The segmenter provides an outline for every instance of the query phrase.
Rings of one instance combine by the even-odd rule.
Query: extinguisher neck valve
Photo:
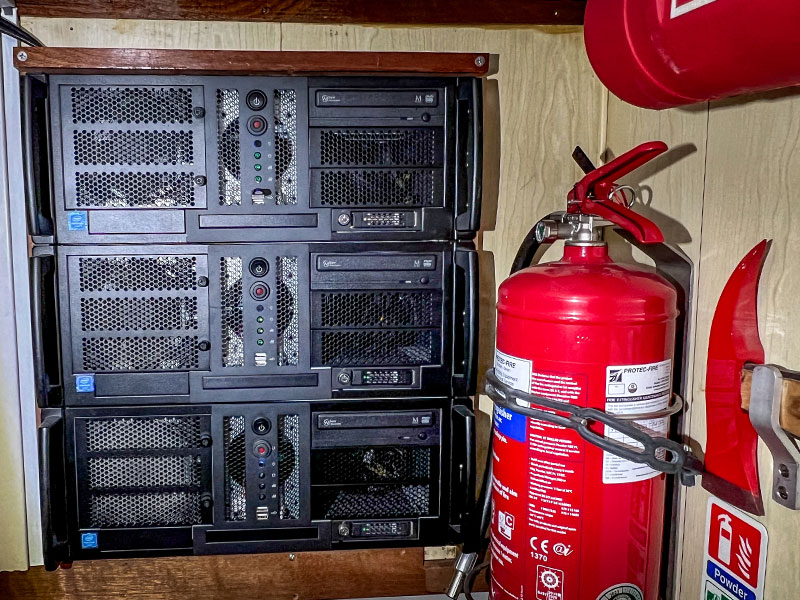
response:
[[[555,213],[537,223],[535,231],[536,238],[539,243],[551,243],[557,240],[563,240],[569,245],[603,245],[602,231],[604,227],[612,225],[612,223],[593,215],[577,213]]]

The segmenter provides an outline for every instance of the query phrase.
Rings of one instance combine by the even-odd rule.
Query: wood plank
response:
[[[212,74],[241,75],[264,74],[373,74],[377,73],[430,75],[435,74],[484,76],[489,70],[489,55],[485,53],[365,52],[302,52],[187,50],[170,49],[37,47],[33,48],[18,48],[15,52],[15,66],[23,73],[117,74],[126,73],[170,74]]]
[[[797,275],[797,257],[800,250],[800,211],[796,210],[796,191],[800,185],[800,94],[790,90],[712,103],[709,117],[707,161],[700,267],[695,366],[694,407],[691,436],[701,447],[705,442],[705,414],[704,403],[705,367],[711,322],[718,298],[730,274],[744,255],[763,238],[775,238],[767,264],[760,280],[759,326],[767,362],[797,368],[800,351],[800,324],[796,318],[797,299],[800,295],[800,279]],[[770,500],[772,461],[764,445],[759,444],[760,469],[766,514],[762,519],[768,530],[769,536],[765,598],[795,598],[800,587],[800,572],[797,568],[797,540],[800,535],[800,512],[785,509]],[[699,598],[706,511],[708,494],[700,485],[689,490],[684,528],[683,582],[680,598]]]
[[[21,19],[22,26],[35,34],[47,46],[107,48],[159,48],[204,49],[270,50],[280,50],[280,23],[187,21],[120,20],[106,19],[66,19],[27,17]]]
[[[797,379],[798,373],[786,373],[782,386],[780,418],[780,423],[783,429],[795,436],[800,438],[800,380]],[[751,392],[753,373],[753,366],[748,366],[742,371],[741,388],[741,409],[749,411],[751,400]],[[789,375],[795,377],[795,379],[788,379]]]
[[[71,569],[46,572],[39,566],[24,572],[0,573],[0,597],[6,600],[59,600],[63,599],[100,600],[135,596],[137,600],[216,600],[220,598],[287,600],[317,600],[440,593],[445,589],[452,571],[452,561],[433,561],[431,565],[424,563],[422,548],[397,550],[354,550],[346,551],[155,558],[151,559],[114,559],[76,562]]]
[[[487,2],[483,0],[408,0],[401,2],[366,0],[277,0],[267,3],[260,0],[196,0],[189,2],[177,0],[75,0],[68,2],[56,0],[17,0],[18,13],[23,16],[131,19],[158,19],[318,23],[334,23],[440,25],[505,25],[582,24],[585,4],[584,0],[505,0],[501,2]]]

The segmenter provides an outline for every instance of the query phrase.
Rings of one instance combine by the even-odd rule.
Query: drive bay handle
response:
[[[474,412],[464,405],[455,405],[453,409],[452,421],[453,435],[452,463],[454,471],[453,476],[454,488],[452,492],[453,506],[460,509],[460,514],[453,517],[458,517],[457,522],[463,532],[465,526],[470,523],[474,506],[475,488],[475,467],[476,459],[475,436],[475,417]]]
[[[475,78],[460,81],[457,91],[457,126],[456,185],[456,216],[455,229],[460,234],[470,234],[476,232],[480,227],[482,183],[483,137],[482,80]]]
[[[43,550],[45,568],[49,571],[55,570],[64,562],[69,562],[68,542],[66,532],[66,498],[64,486],[65,481],[63,460],[64,454],[64,419],[61,412],[53,409],[42,414],[42,421],[38,430],[38,439]]]
[[[453,322],[454,337],[453,360],[453,390],[455,395],[469,396],[475,394],[477,375],[476,369],[478,348],[479,289],[478,257],[475,249],[457,245],[454,255],[455,269],[455,296]]]
[[[35,104],[33,86],[33,80],[31,76],[24,76],[22,80],[23,99],[22,104],[22,131],[23,185],[29,234],[32,236],[51,235],[53,227],[49,220],[43,213],[39,202],[37,198],[36,169],[34,161],[34,120]],[[46,147],[40,148],[40,152],[47,152],[47,143],[41,142]]]
[[[31,306],[32,347],[35,393],[37,405],[41,408],[49,407],[48,396],[49,384],[46,372],[43,345],[43,332],[42,291],[41,287],[42,277],[42,257],[34,256],[29,259]]]

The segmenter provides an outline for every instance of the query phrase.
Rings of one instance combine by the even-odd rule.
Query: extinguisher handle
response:
[[[667,150],[667,145],[660,141],[651,141],[639,145],[607,163],[587,173],[573,188],[568,195],[568,212],[575,214],[590,214],[609,221],[629,231],[640,243],[660,243],[664,241],[663,235],[654,223],[612,199],[618,188],[615,180],[631,172],[650,161]]]

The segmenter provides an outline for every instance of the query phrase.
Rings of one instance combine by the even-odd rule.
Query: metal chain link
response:
[[[496,405],[529,417],[574,430],[587,442],[618,457],[640,464],[645,464],[662,473],[679,475],[684,486],[692,486],[696,476],[702,472],[702,463],[693,455],[688,447],[664,437],[653,437],[634,425],[632,419],[666,418],[683,408],[680,399],[666,410],[638,415],[627,415],[624,419],[594,408],[578,406],[527,393],[507,386],[498,379],[493,369],[489,369],[486,374],[485,390]],[[642,445],[641,449],[615,440],[593,431],[589,426],[594,423],[601,423]]]

